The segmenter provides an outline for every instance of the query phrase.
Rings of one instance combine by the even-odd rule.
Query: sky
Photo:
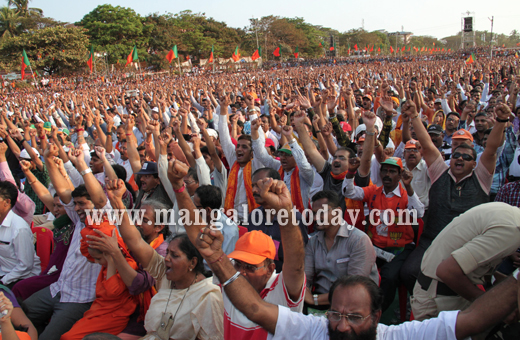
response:
[[[488,18],[494,17],[493,32],[509,35],[514,28],[520,31],[520,1],[501,1],[497,4],[488,0],[474,0],[470,2],[449,0],[423,1],[419,2],[410,0],[390,1],[375,0],[370,2],[366,1],[314,0],[273,0],[251,1],[217,0],[178,1],[156,0],[151,1],[121,0],[100,1],[96,0],[84,1],[56,0],[31,0],[30,6],[42,9],[45,16],[64,22],[76,22],[100,4],[108,3],[114,6],[130,7],[143,16],[153,13],[162,14],[166,12],[175,13],[188,9],[196,13],[203,13],[207,16],[226,23],[230,27],[243,28],[249,25],[249,19],[272,15],[286,17],[302,17],[309,23],[335,29],[341,32],[363,27],[368,31],[384,29],[390,32],[400,31],[403,29],[416,35],[427,35],[439,38],[454,35],[461,29],[461,19],[469,11],[474,18],[474,29],[491,31],[491,22]]]

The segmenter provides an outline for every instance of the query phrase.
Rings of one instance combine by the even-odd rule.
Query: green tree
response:
[[[114,63],[119,60],[125,60],[135,44],[137,46],[139,58],[142,61],[147,59],[147,47],[150,34],[153,28],[153,24],[143,24],[144,18],[137,14],[133,9],[116,6],[116,7],[105,4],[97,7],[92,11],[84,16],[82,20],[75,24],[86,29],[91,42],[97,51],[106,51],[108,55],[108,59],[110,63]]]
[[[56,26],[38,30],[29,34],[25,33],[15,37],[5,39],[0,48],[0,67],[5,70],[18,70],[20,66],[21,54],[24,48],[30,60],[33,70],[40,70],[52,74],[56,73],[65,74],[73,72],[79,69],[86,69],[87,51],[86,46],[90,45],[85,29],[74,27],[70,27]]]
[[[8,6],[10,7],[14,6],[19,15],[23,17],[38,16],[42,16],[43,14],[43,10],[38,8],[30,8],[29,5],[30,0],[8,0]]]
[[[15,10],[8,7],[2,7],[0,10],[0,34],[2,38],[6,38],[15,36],[20,33],[19,29],[20,23],[20,17]]]

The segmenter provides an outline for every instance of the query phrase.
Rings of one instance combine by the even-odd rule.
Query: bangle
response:
[[[502,119],[496,118],[496,121],[502,123],[507,123],[511,120],[507,119]]]
[[[92,172],[91,168],[88,168],[84,170],[79,173],[83,176],[89,173],[93,173]]]
[[[419,114],[415,115],[416,116],[409,118],[412,120],[419,117]]]
[[[224,255],[224,252],[218,259],[212,262],[208,262],[208,264],[213,264],[217,262],[221,261]]]
[[[29,186],[30,185],[34,184],[37,180],[35,180],[31,182],[28,181]]]
[[[321,130],[316,130],[315,133],[318,134],[316,133],[321,133]]]
[[[366,135],[370,136],[374,136],[375,134],[375,132],[370,132],[366,131]]]
[[[126,134],[126,136],[132,136],[132,134]]]
[[[80,129],[76,129],[76,132],[81,132],[85,130],[82,128],[78,128]]]
[[[223,288],[235,281],[238,277],[239,277],[240,273],[238,270],[234,275],[225,282],[222,284],[222,288]]]
[[[347,172],[347,174],[354,175],[357,173],[357,169],[353,171],[350,170],[350,168]]]
[[[176,193],[181,193],[185,190],[186,186],[186,185],[187,184],[183,183],[182,187],[178,189],[174,189],[172,190]]]
[[[45,138],[45,135],[41,136],[38,136],[38,137],[40,140]]]
[[[315,305],[317,306],[318,304],[318,294],[313,294],[314,304]]]

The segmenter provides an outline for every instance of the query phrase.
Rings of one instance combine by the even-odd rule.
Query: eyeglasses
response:
[[[371,314],[368,315],[364,317],[362,315],[358,314],[347,314],[345,315],[335,311],[330,311],[330,310],[326,312],[326,314],[329,320],[333,322],[340,322],[342,317],[346,317],[345,318],[350,325],[352,325],[357,326],[362,324]]]
[[[191,181],[184,181],[185,185],[190,185],[196,182],[193,180]]]
[[[265,265],[261,267],[257,267],[253,265],[247,264],[233,259],[232,262],[233,265],[236,270],[240,272],[243,269],[244,272],[251,274],[255,273],[256,271],[265,267],[267,267]]]
[[[462,153],[458,152],[455,152],[452,156],[453,159],[457,159],[463,157],[461,158],[465,161],[473,161],[474,159],[473,157],[467,154]]]

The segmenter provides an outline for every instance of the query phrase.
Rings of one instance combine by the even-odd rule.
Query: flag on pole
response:
[[[321,41],[319,44],[320,47],[324,47],[325,43],[324,41]]]
[[[297,45],[294,53],[294,57],[297,58],[298,58],[299,54],[299,49]]]
[[[21,79],[23,80],[25,76],[25,68],[29,66],[30,66],[30,62],[24,49],[23,48],[22,56],[21,73]]]
[[[465,64],[468,65],[473,63],[476,59],[473,53],[468,57],[470,58],[466,59]]]
[[[126,62],[125,67],[129,64],[137,60],[138,60],[138,56],[136,47],[135,45],[133,49],[127,57],[127,64]]]
[[[208,62],[211,63],[215,62],[214,61],[214,47],[212,44],[212,47]]]
[[[232,59],[236,62],[238,62],[240,60],[240,56],[239,49],[238,45],[237,45],[235,50],[232,56]]]
[[[348,50],[349,56],[351,52],[351,48],[349,43],[348,46]]]
[[[273,55],[276,57],[280,57],[280,46],[279,46],[273,51]]]
[[[329,48],[330,51],[334,51],[336,46],[335,47],[335,42],[332,44],[334,45]]]
[[[91,48],[89,53],[89,57],[87,61],[87,64],[90,70],[90,73],[92,73],[93,69],[93,53],[94,55],[93,49],[93,45],[91,45]]]
[[[173,61],[171,60],[178,58],[177,45],[175,45],[168,53],[166,56],[166,58],[170,64]]]
[[[406,48],[404,45],[401,50],[403,53],[406,49]]]
[[[373,51],[374,46],[373,45],[370,49],[370,52],[374,52]]]
[[[390,46],[390,52],[393,53],[394,53],[394,50],[392,46]]]
[[[378,48],[378,53],[381,52],[382,44],[380,44]]]
[[[251,57],[253,61],[254,61],[261,57],[261,47],[260,47],[253,53],[252,57]]]
[[[354,48],[357,52],[358,51],[358,47],[356,43],[354,46]]]

